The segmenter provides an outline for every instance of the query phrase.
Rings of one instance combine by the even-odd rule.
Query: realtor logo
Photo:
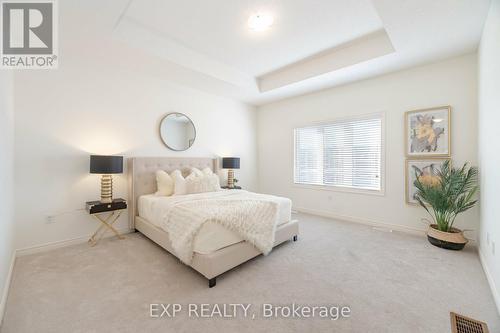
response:
[[[1,2],[1,15],[2,19],[1,32],[1,68],[24,69],[44,69],[57,68],[57,14],[55,1],[49,0],[41,1],[11,1],[5,0]]]

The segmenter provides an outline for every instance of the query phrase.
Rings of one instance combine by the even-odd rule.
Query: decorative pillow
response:
[[[186,189],[188,194],[189,194],[220,191],[220,184],[219,177],[214,174],[210,175],[205,175],[201,177],[197,176],[191,177],[186,178]]]
[[[182,175],[182,174],[180,170],[174,170],[170,175],[174,181],[174,195],[182,195],[186,194],[186,180]]]
[[[197,176],[203,176],[204,174],[203,172],[196,168],[191,168],[192,175],[193,174]]]
[[[174,181],[170,175],[164,171],[159,169],[156,173],[157,189],[157,193],[156,191],[155,195],[160,196],[171,196],[174,192]]]
[[[201,172],[205,175],[210,175],[214,174],[212,170],[208,167],[204,168]]]

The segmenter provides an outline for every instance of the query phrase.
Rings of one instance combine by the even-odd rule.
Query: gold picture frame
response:
[[[410,173],[410,167],[412,166],[419,165],[419,169],[421,168],[422,170],[430,166],[427,164],[432,164],[440,162],[440,165],[446,161],[451,161],[451,158],[444,158],[432,157],[434,158],[418,159],[406,159],[405,164],[405,202],[410,205],[419,206],[418,201],[412,199],[414,191],[414,187],[413,183],[414,181],[414,177],[412,177],[413,173]]]
[[[447,105],[432,108],[412,110],[405,112],[405,156],[412,159],[419,158],[449,158],[451,154],[451,106]],[[412,128],[412,122],[420,122],[419,128],[422,133],[422,138],[416,138],[415,128]],[[433,128],[436,122],[435,116],[438,116],[439,121],[442,122],[442,127]],[[446,138],[442,138],[442,135],[446,135]],[[446,112],[446,116],[442,115]],[[442,134],[438,132],[442,130]],[[417,115],[416,120],[414,115]],[[426,153],[424,150],[428,150]]]

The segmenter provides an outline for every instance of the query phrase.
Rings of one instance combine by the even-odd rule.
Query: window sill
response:
[[[293,187],[297,188],[314,190],[321,191],[339,192],[344,193],[360,194],[364,195],[385,196],[385,192],[384,189],[379,190],[359,189],[346,187],[334,186],[317,185],[309,184],[305,184],[293,183]]]

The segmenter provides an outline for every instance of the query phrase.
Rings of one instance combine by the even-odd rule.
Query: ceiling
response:
[[[278,1],[212,0],[208,1],[190,0],[141,0],[132,2],[126,13],[126,19],[131,19],[194,51],[253,76],[259,76],[290,64],[312,55],[382,28],[382,23],[370,0],[338,1],[284,0]],[[271,29],[261,32],[254,32],[247,28],[247,21],[250,15],[258,11],[273,13],[274,23]]]
[[[164,61],[166,67],[179,66],[179,78],[173,75],[169,79],[206,91],[238,99],[251,104],[260,105],[281,99],[362,79],[476,50],[489,6],[489,0],[270,0],[212,0],[208,1],[190,0],[133,0],[120,3],[118,17],[112,33],[114,39]],[[274,24],[267,31],[255,32],[248,29],[247,20],[250,15],[262,11],[270,13],[274,16]],[[183,74],[189,71],[189,81]]]

